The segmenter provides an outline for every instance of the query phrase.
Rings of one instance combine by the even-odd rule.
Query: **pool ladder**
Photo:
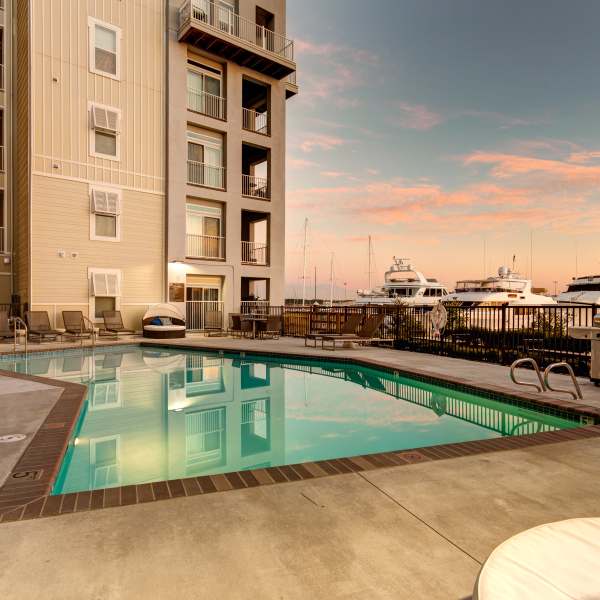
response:
[[[24,332],[24,351],[26,355],[28,351],[28,329],[27,325],[21,318],[17,316],[9,317],[9,323],[12,322],[13,326],[14,339],[13,346],[13,352],[16,356],[17,352],[17,341],[20,335]]]
[[[513,362],[510,368],[510,375],[511,379],[515,384],[530,387],[534,387],[539,394],[548,391],[569,394],[575,400],[582,400],[583,396],[580,385],[575,376],[573,369],[568,363],[564,362],[553,363],[546,368],[542,374],[537,362],[532,358],[522,358]],[[559,368],[563,368],[567,370],[573,384],[574,390],[562,388],[556,388],[551,385],[549,379],[551,372]],[[528,382],[517,379],[515,372],[517,368],[526,364],[531,365],[537,377],[539,383]]]

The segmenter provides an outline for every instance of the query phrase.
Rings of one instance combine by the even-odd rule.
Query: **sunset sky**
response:
[[[288,102],[287,227],[287,295],[301,296],[303,221],[309,218],[309,290],[312,298],[314,265],[321,295],[328,295],[330,255],[333,251],[337,296],[343,296],[346,281],[349,296],[367,285],[367,235],[372,234],[375,253],[375,284],[380,284],[393,256],[410,257],[419,269],[451,286],[459,279],[484,275],[484,243],[487,248],[486,275],[515,260],[523,275],[530,273],[530,242],[533,238],[533,285],[562,289],[572,276],[600,272],[600,79],[598,75],[600,3],[589,0],[504,0],[492,3],[475,0],[287,0],[288,33],[295,41],[300,94]]]

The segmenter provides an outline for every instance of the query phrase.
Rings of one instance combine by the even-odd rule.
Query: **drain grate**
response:
[[[10,434],[6,435],[0,436],[0,443],[9,443],[21,441],[25,439],[27,435],[21,434]]]

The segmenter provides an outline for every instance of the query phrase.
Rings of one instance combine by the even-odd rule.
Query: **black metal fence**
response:
[[[351,314],[367,316],[384,313],[385,317],[378,333],[379,338],[396,348],[505,364],[526,356],[536,359],[541,366],[560,361],[568,362],[578,374],[588,374],[590,355],[590,341],[570,338],[570,329],[577,326],[591,326],[594,314],[600,311],[599,305],[501,306],[457,307],[447,306],[448,322],[441,332],[435,331],[430,318],[431,307],[421,306],[367,306],[338,307],[299,306],[270,307],[270,313],[282,316],[284,336],[304,336],[310,333],[337,333]]]

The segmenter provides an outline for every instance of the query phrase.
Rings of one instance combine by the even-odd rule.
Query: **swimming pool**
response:
[[[56,494],[207,475],[421,447],[578,427],[579,422],[445,387],[379,370],[345,363],[275,357],[243,356],[122,345],[93,352],[70,351],[29,355],[26,359],[0,359],[0,368],[89,385],[87,398],[51,493]]]

